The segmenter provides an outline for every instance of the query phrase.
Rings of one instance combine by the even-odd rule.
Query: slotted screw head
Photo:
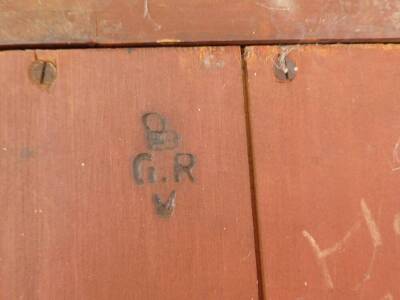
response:
[[[31,65],[29,71],[30,77],[33,82],[41,86],[45,87],[49,87],[55,80],[57,76],[57,69],[54,63],[53,63],[49,61],[39,60],[35,60]]]
[[[281,80],[282,81],[289,81],[293,80],[296,76],[298,69],[294,61],[289,58],[290,57],[284,56],[278,55],[278,56],[274,64],[274,73],[277,79]]]

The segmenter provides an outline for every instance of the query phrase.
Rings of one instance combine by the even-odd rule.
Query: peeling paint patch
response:
[[[156,43],[163,44],[169,44],[178,43],[182,41],[178,39],[159,39],[161,40],[157,40]]]
[[[244,58],[248,63],[254,59],[252,58],[255,58],[256,57],[254,51],[254,46],[247,46],[249,47],[245,47],[244,52]]]
[[[222,68],[225,66],[225,62],[222,60],[218,60],[214,55],[210,54],[203,59],[203,63],[206,67],[211,68],[211,67]]]
[[[392,294],[390,293],[386,294],[382,299],[383,300],[394,300],[394,298]]]
[[[398,213],[395,217],[393,225],[394,227],[395,233],[398,235],[400,235],[400,213]]]
[[[99,29],[99,31],[105,34],[113,34],[118,33],[121,31],[122,27],[122,22],[119,21],[117,22],[112,21],[108,20],[102,20],[98,23]]]
[[[20,152],[20,157],[23,159],[28,159],[33,157],[35,153],[34,152],[32,149],[28,148],[23,148]]]
[[[263,1],[257,1],[256,4],[258,6],[265,8],[269,10],[286,11],[294,11],[296,7],[296,4],[294,0],[265,0]]]
[[[392,23],[395,28],[400,30],[400,8],[399,6],[399,10],[396,11],[391,15],[390,19]]]
[[[204,66],[208,69],[221,69],[225,67],[225,61],[221,58],[220,58],[209,48],[202,48],[200,51],[200,59],[203,65]]]

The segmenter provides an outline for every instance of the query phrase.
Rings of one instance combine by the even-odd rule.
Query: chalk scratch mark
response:
[[[144,12],[143,17],[145,18],[149,16],[149,11],[148,0],[144,0]]]
[[[326,249],[321,253],[323,258],[324,257],[329,256],[335,252],[340,251],[343,249],[344,245],[354,232],[360,228],[361,224],[361,222],[356,222],[340,241],[336,243],[333,247]]]
[[[367,226],[371,236],[373,246],[373,250],[369,264],[366,272],[363,277],[362,281],[356,286],[356,290],[360,290],[360,299],[363,299],[365,283],[370,280],[373,267],[375,263],[378,249],[382,244],[382,240],[380,232],[376,222],[373,217],[371,212],[364,199],[361,199],[360,206]],[[382,208],[383,201],[381,201],[379,207],[378,219],[380,219]]]
[[[330,255],[336,252],[343,250],[345,244],[355,231],[359,229],[361,225],[360,220],[354,224],[341,240],[338,241],[335,245],[331,247],[321,251],[320,247],[313,236],[307,231],[303,229],[302,235],[308,240],[313,251],[317,259],[322,272],[323,277],[326,285],[329,289],[333,289],[334,287],[333,281],[327,265],[326,258]]]
[[[393,164],[392,171],[399,171],[400,169],[400,138],[399,138],[394,147],[393,152]]]
[[[313,250],[315,255],[318,259],[318,263],[320,267],[326,284],[328,288],[333,289],[334,285],[327,265],[326,260],[321,258],[321,251],[318,244],[317,243],[313,237],[307,231],[303,231],[303,236],[308,239],[309,242]]]
[[[364,218],[370,233],[373,242],[373,246],[376,247],[381,246],[382,244],[381,234],[380,233],[377,225],[375,221],[372,216],[371,212],[366,203],[364,199],[362,199],[360,204]]]
[[[156,31],[160,30],[162,27],[161,25],[154,21],[150,14],[149,5],[148,0],[144,0],[144,7],[143,18],[144,18],[150,21],[150,22],[153,26]]]

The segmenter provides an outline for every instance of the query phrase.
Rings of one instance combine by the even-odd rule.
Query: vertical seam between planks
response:
[[[251,194],[251,201],[253,221],[253,227],[255,248],[256,268],[257,272],[258,288],[258,295],[260,300],[266,299],[264,292],[264,282],[263,278],[262,265],[259,230],[258,209],[256,195],[256,191],[254,169],[254,154],[253,149],[251,125],[250,108],[248,81],[248,75],[247,64],[245,54],[245,50],[246,46],[241,46],[241,62],[243,87],[244,107],[246,127],[247,143],[247,150],[249,169],[250,190]]]

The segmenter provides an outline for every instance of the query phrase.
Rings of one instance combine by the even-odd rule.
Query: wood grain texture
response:
[[[254,151],[255,178],[264,284],[268,299],[341,299],[388,300],[400,298],[400,255],[399,214],[400,175],[399,170],[400,105],[398,90],[400,47],[391,45],[357,46],[343,46],[311,46],[292,48],[289,57],[296,62],[298,69],[297,77],[292,82],[280,82],[274,77],[273,67],[275,58],[283,50],[277,47],[260,47],[248,48],[246,57],[248,74],[252,135]]]
[[[0,53],[0,84],[0,287],[0,299],[248,299],[258,299],[248,165],[240,54],[240,48],[222,48],[152,49],[128,50],[14,51]],[[155,111],[165,118],[167,132],[177,131],[182,140],[173,150],[150,150],[142,121],[143,114]],[[57,65],[57,79],[50,88],[42,88],[30,80],[27,70],[35,59],[49,60]],[[153,184],[147,181],[149,161],[141,165],[145,183],[139,186],[133,178],[132,163],[139,153],[150,153],[158,176]],[[174,179],[174,159],[178,153],[192,153],[197,160],[192,172],[194,182],[186,172],[179,173],[179,183]],[[176,206],[172,216],[163,218],[156,213],[153,197],[158,194],[164,202],[174,189],[176,193]],[[157,118],[148,126],[161,126]],[[160,140],[170,144],[172,139],[162,136]]]
[[[66,1],[54,0],[45,1],[29,0],[2,0],[0,4],[0,45],[88,44],[148,44],[216,42],[235,43],[251,43],[285,41],[382,40],[398,41],[400,36],[400,3],[396,0],[373,1],[359,0],[251,0],[247,1],[235,0],[194,0],[190,1],[176,0],[172,1],[158,0],[70,0]]]

